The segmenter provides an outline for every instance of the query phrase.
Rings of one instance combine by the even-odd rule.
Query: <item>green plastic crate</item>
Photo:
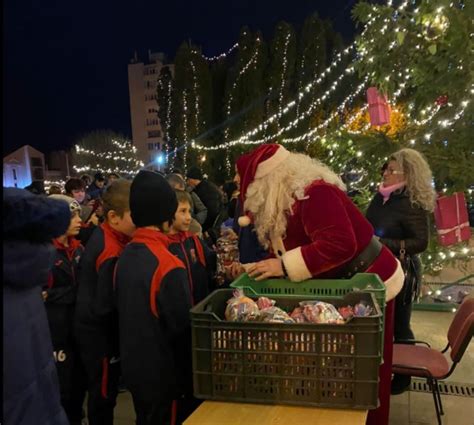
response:
[[[285,279],[270,279],[258,282],[244,273],[235,280],[230,286],[233,288],[243,288],[246,293],[260,296],[283,295],[310,296],[319,296],[340,297],[345,295],[350,292],[359,290],[366,291],[373,293],[381,309],[384,311],[385,303],[385,286],[377,274],[363,273],[357,274],[350,279],[312,279],[296,283]]]
[[[215,291],[191,310],[192,328],[194,392],[196,397],[215,400],[359,409],[372,409],[377,407],[378,393],[378,375],[382,350],[380,338],[383,317],[373,295],[366,292],[354,292],[341,297],[318,297],[337,306],[350,305],[363,301],[372,306],[378,314],[369,317],[353,318],[344,325],[324,324],[280,324],[256,322],[227,322],[224,317],[227,300],[233,296],[230,288]],[[275,294],[271,297],[277,301],[277,306],[290,311],[308,296],[282,295]]]
[[[383,347],[384,338],[385,312],[385,295],[386,287],[377,274],[365,273],[360,273],[355,275],[350,279],[312,279],[300,282],[293,282],[286,279],[270,279],[261,281],[257,281],[244,272],[229,286],[233,288],[242,288],[247,295],[265,296],[270,297],[275,295],[302,296],[308,297],[312,299],[324,297],[342,297],[347,294],[354,291],[365,291],[373,293],[383,315],[381,342]]]

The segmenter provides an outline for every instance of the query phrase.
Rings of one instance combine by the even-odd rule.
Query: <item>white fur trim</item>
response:
[[[402,289],[405,277],[401,264],[397,258],[397,267],[395,271],[390,278],[387,279],[384,283],[386,287],[386,300],[387,302],[395,298],[396,296]]]
[[[261,178],[265,176],[275,169],[279,165],[285,160],[287,159],[290,154],[291,153],[282,146],[280,146],[278,150],[268,159],[260,163],[257,168],[255,175],[255,179]]]
[[[301,246],[292,250],[288,251],[281,257],[289,277],[291,281],[297,282],[306,280],[312,277],[311,273],[307,267],[302,255],[301,250]]]
[[[251,220],[249,216],[245,215],[244,216],[240,216],[238,219],[238,223],[240,227],[246,227],[250,225],[251,224]]]

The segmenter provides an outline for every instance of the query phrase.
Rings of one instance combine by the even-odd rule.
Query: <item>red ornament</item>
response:
[[[379,126],[387,124],[390,122],[390,107],[385,96],[379,93],[376,87],[370,87],[367,91],[367,99],[369,108],[369,112],[370,120],[372,126]]]
[[[435,102],[437,106],[443,106],[447,104],[448,102],[448,96],[446,95],[442,95],[438,97]]]

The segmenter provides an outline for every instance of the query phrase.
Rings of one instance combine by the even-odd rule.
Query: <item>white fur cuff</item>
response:
[[[402,289],[405,277],[401,264],[397,258],[397,267],[395,271],[391,277],[387,279],[384,283],[386,287],[386,300],[387,302],[395,298],[396,296]]]
[[[289,277],[291,281],[297,282],[306,280],[311,278],[312,275],[307,267],[302,255],[301,250],[301,246],[292,250],[288,251],[281,257]]]

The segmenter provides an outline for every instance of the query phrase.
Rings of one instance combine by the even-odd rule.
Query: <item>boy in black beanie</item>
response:
[[[130,194],[130,207],[132,219],[137,229],[131,241],[125,248],[117,264],[115,279],[115,287],[118,303],[122,373],[125,384],[132,394],[138,425],[168,425],[180,420],[179,401],[192,380],[190,322],[191,295],[185,267],[182,262],[168,251],[168,240],[164,232],[168,231],[168,223],[173,217],[177,207],[176,195],[163,176],[151,171],[140,171],[132,183]]]

